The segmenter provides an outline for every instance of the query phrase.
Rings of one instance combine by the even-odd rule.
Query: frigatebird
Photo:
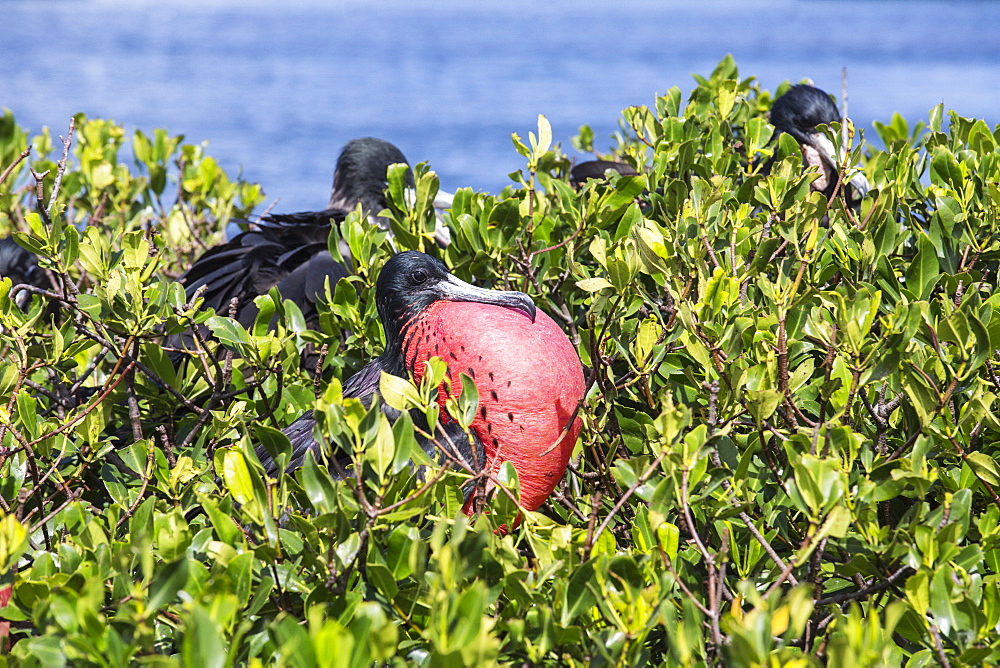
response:
[[[50,290],[52,286],[47,272],[39,266],[37,256],[32,252],[19,245],[11,235],[0,240],[0,278],[9,278],[12,282],[12,289],[22,285],[34,286],[46,290]],[[25,308],[31,298],[30,292],[21,290],[17,292],[14,298],[19,307]]]
[[[842,121],[841,117],[830,95],[818,88],[805,84],[799,84],[792,87],[774,102],[770,112],[770,121],[775,130],[772,142],[783,132],[791,135],[799,143],[806,166],[818,166],[820,177],[811,183],[813,190],[822,192],[829,200],[837,190],[843,156],[838,155],[831,141],[816,129],[819,125]],[[858,171],[848,179],[844,192],[849,207],[855,208],[860,206],[860,201],[870,189],[870,184],[862,172]]]
[[[331,222],[340,222],[360,203],[363,211],[373,223],[388,230],[388,220],[377,215],[386,207],[387,168],[392,164],[408,162],[402,152],[394,144],[375,138],[368,137],[351,140],[342,150],[335,168],[331,198],[326,208],[319,211],[284,214],[269,214],[248,225],[248,229],[226,242],[210,248],[179,278],[189,299],[203,286],[204,307],[210,307],[220,314],[228,314],[232,298],[238,299],[237,320],[246,327],[251,326],[258,311],[252,300],[276,285],[284,299],[289,299],[299,306],[308,325],[315,327],[318,323],[317,300],[322,297],[327,279],[333,284],[350,274],[347,268],[332,257],[327,246]],[[450,196],[440,193],[435,206],[450,205]],[[440,243],[447,243],[447,228],[441,228],[436,237]],[[413,174],[407,171],[407,186],[413,187]]]
[[[607,160],[589,160],[574,165],[569,174],[569,181],[571,186],[578,190],[588,181],[592,179],[604,180],[609,169],[623,176],[637,176],[637,172],[629,163]]]
[[[439,455],[442,442],[456,447],[467,468],[494,477],[503,462],[510,461],[519,475],[521,505],[530,510],[540,507],[563,476],[582,424],[576,412],[586,393],[581,361],[564,332],[524,293],[477,288],[453,276],[441,261],[413,250],[395,255],[385,264],[376,282],[376,305],[387,338],[383,353],[344,383],[343,395],[371,401],[378,392],[381,372],[421,381],[426,361],[439,356],[448,366],[449,387],[439,389],[439,405],[461,394],[460,372],[475,381],[479,397],[478,413],[467,436],[444,412],[434,441],[420,443],[431,456]],[[309,450],[318,457],[321,447],[312,434],[315,422],[311,410],[284,430],[293,447],[288,472],[300,467]],[[270,475],[275,475],[278,466],[261,446],[256,453]],[[385,406],[381,409],[391,418],[398,414]],[[471,510],[471,498],[467,498],[466,510]],[[414,413],[415,424],[423,418]]]

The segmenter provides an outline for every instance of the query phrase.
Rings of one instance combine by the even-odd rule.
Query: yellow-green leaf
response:
[[[381,371],[379,384],[382,397],[386,404],[395,409],[401,411],[406,410],[421,403],[419,392],[413,384],[406,379]]]
[[[601,277],[592,277],[594,278],[583,279],[575,283],[580,288],[588,292],[596,292],[607,288],[611,288],[615,287],[606,279]]]

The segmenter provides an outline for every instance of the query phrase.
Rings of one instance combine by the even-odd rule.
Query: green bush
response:
[[[161,130],[128,138],[115,122],[77,117],[71,143],[56,144],[47,132],[29,139],[9,112],[0,121],[0,170],[14,166],[0,187],[0,226],[38,254],[56,284],[21,311],[0,281],[3,366],[0,376],[0,587],[12,586],[1,629],[7,664],[402,665],[538,664],[957,665],[1000,662],[1000,482],[998,421],[1000,130],[934,108],[925,122],[876,124],[885,152],[834,126],[830,135],[873,184],[859,212],[811,191],[793,140],[771,144],[766,114],[772,99],[727,58],[687,96],[674,87],[650,106],[625,109],[616,154],[643,172],[572,190],[563,179],[569,165],[543,117],[527,144],[514,137],[526,166],[499,197],[460,189],[449,216],[453,245],[438,251],[429,241],[436,176],[424,166],[416,167],[417,205],[406,204],[397,170],[388,191],[397,247],[437,252],[463,280],[528,292],[571,336],[589,373],[583,433],[569,471],[549,502],[507,535],[518,511],[504,493],[474,519],[461,515],[463,473],[433,468],[421,479],[405,462],[418,451],[409,419],[395,423],[341,395],[341,382],[381,350],[372,281],[391,252],[385,233],[350,216],[330,237],[333,251],[343,238],[357,259],[357,276],[330,290],[320,332],[306,330],[297,309],[274,292],[257,300],[262,314],[248,331],[224,314],[200,312],[173,281],[231,217],[245,216],[264,199],[259,187],[229,178],[203,150]],[[257,443],[283,454],[289,446],[280,429],[314,406],[325,441],[356,456],[355,478],[335,484],[312,458],[299,473],[267,480],[253,452]],[[205,322],[218,349],[174,370],[162,349],[163,336]],[[316,380],[302,351],[327,345]],[[590,149],[594,135],[584,127],[574,143]],[[759,167],[777,151],[770,175]]]

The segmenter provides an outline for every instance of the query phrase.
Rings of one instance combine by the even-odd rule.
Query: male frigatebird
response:
[[[820,89],[804,84],[798,84],[791,88],[774,102],[770,112],[770,121],[775,130],[772,142],[783,132],[790,134],[799,144],[802,151],[804,162],[807,166],[813,165],[819,168],[820,177],[811,183],[813,190],[822,192],[829,200],[837,189],[843,156],[839,156],[832,142],[815,128],[819,125],[842,121],[841,117],[830,95]],[[857,207],[864,196],[870,189],[870,185],[863,173],[858,171],[849,177],[844,193],[849,207]]]
[[[467,467],[494,477],[503,462],[510,461],[519,475],[521,505],[531,511],[541,505],[562,478],[582,424],[577,412],[585,391],[582,366],[575,349],[561,329],[523,293],[477,288],[457,278],[438,259],[412,250],[394,256],[384,266],[376,282],[376,305],[386,336],[385,352],[344,383],[344,397],[372,398],[378,391],[381,371],[420,382],[427,359],[439,356],[448,366],[451,397],[461,394],[460,372],[474,380],[479,394],[479,409],[468,436],[443,413],[435,441],[454,444]],[[313,436],[314,419],[310,411],[284,430],[293,445],[289,471],[301,466],[308,450],[318,454],[320,446]],[[262,447],[256,453],[271,475],[278,467]],[[449,392],[442,384],[438,401],[443,409]],[[440,445],[421,443],[431,456]],[[392,419],[393,410],[383,408]]]
[[[211,307],[219,314],[228,315],[231,299],[238,298],[237,320],[246,327],[251,326],[258,311],[252,300],[276,285],[284,299],[289,299],[299,306],[308,325],[315,327],[318,323],[317,300],[323,295],[326,279],[332,284],[349,275],[348,269],[334,260],[327,248],[331,221],[340,222],[360,203],[370,221],[388,230],[389,222],[377,216],[386,206],[387,169],[392,164],[408,162],[402,152],[394,144],[375,138],[368,137],[351,140],[343,149],[335,168],[331,198],[326,208],[320,211],[267,215],[249,225],[248,229],[226,242],[209,248],[180,278],[189,300],[202,285],[205,308]],[[447,228],[441,228],[437,236],[440,243],[447,243]],[[449,196],[442,192],[435,205],[449,205]],[[407,186],[413,187],[412,173],[407,172]]]

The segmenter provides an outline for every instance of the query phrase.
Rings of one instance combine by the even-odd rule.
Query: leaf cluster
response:
[[[462,188],[446,218],[454,242],[442,250],[433,245],[435,174],[422,164],[414,168],[417,198],[404,197],[402,170],[390,174],[388,215],[396,241],[354,214],[331,230],[330,249],[350,248],[357,274],[329,288],[317,332],[275,291],[256,300],[261,313],[250,329],[187,298],[174,280],[231,217],[246,217],[264,199],[258,187],[227,176],[205,151],[163,131],[127,136],[115,122],[78,117],[60,148],[46,131],[30,139],[6,112],[0,130],[0,226],[37,254],[51,281],[21,308],[9,278],[0,282],[0,325],[4,332],[0,381],[0,597],[6,663],[95,665],[205,663],[212,665],[524,664],[961,665],[997,662],[1000,615],[1000,425],[998,421],[1000,130],[937,107],[914,128],[899,116],[875,126],[886,150],[867,145],[853,127],[825,129],[844,158],[840,180],[862,167],[873,187],[859,211],[813,190],[794,139],[773,137],[766,115],[773,98],[726,58],[686,96],[677,88],[624,112],[610,157],[636,166],[639,176],[610,175],[575,192],[565,180],[570,166],[543,116],[528,142],[513,138],[526,164],[498,196]],[[342,396],[342,382],[384,346],[374,303],[374,277],[395,248],[437,253],[465,281],[526,292],[567,331],[586,367],[588,386],[583,431],[567,475],[538,513],[518,510],[516,472],[506,469],[487,512],[463,516],[463,490],[476,473],[441,464],[420,449],[408,414],[393,424],[378,409]],[[353,458],[342,483],[330,479],[334,457],[308,458],[300,472],[267,478],[253,451],[261,444],[283,462],[290,450],[282,429],[311,408],[327,453]],[[383,379],[386,402],[435,414],[439,367],[420,385]],[[175,369],[163,348],[164,336],[186,331],[198,339],[199,352]],[[467,392],[448,409],[460,420],[474,414],[476,398]],[[585,126],[573,144],[592,152],[594,134]]]

